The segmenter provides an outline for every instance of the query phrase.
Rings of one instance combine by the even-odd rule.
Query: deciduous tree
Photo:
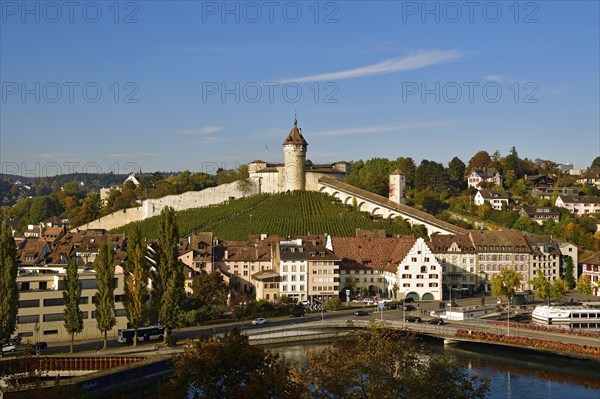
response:
[[[125,276],[125,297],[124,304],[128,320],[131,327],[135,329],[133,345],[137,346],[137,329],[147,323],[148,315],[146,304],[148,272],[146,258],[146,248],[142,241],[140,229],[138,225],[136,225],[129,236],[127,244],[127,259],[124,272]]]
[[[307,385],[310,387],[308,397],[315,399],[347,399],[444,398],[467,399],[484,398],[489,390],[488,380],[477,377],[469,377],[454,360],[445,355],[440,356],[432,355],[411,336],[401,331],[383,328],[372,327],[358,333],[356,337],[336,341],[329,347],[317,353],[309,354],[307,369],[304,374]]]
[[[478,152],[470,159],[465,173],[468,174],[474,169],[478,169],[487,167],[491,163],[491,159],[489,153],[483,150]]]
[[[159,261],[157,265],[159,278],[155,288],[158,299],[154,303],[159,303],[159,321],[167,327],[165,331],[164,338],[165,343],[169,342],[169,338],[170,330],[178,326],[180,322],[179,318],[185,295],[184,286],[183,266],[178,257],[179,235],[176,217],[174,208],[166,207],[161,212],[159,230],[159,242],[160,246]]]
[[[551,287],[551,297],[559,300],[563,299],[566,294],[569,290],[568,283],[567,285],[566,281],[561,278],[557,278],[552,282]]]
[[[592,285],[591,281],[590,276],[586,274],[582,274],[579,278],[577,284],[577,290],[583,294],[586,295],[591,295],[592,293]]]
[[[2,223],[0,230],[0,328],[0,345],[6,343],[11,337],[16,328],[19,294],[16,279],[17,279],[16,246],[8,224]]]
[[[516,288],[520,286],[520,280],[521,276],[515,269],[502,268],[498,274],[492,278],[492,295],[498,297],[502,296],[506,296],[508,299],[510,305],[516,291]]]
[[[247,336],[240,335],[238,330],[223,337],[204,337],[188,344],[183,353],[175,356],[173,360],[174,378],[165,389],[176,397],[192,397],[198,399],[250,399],[254,398],[277,399],[295,399],[302,398],[307,390],[305,385],[301,382],[295,369],[286,366],[279,356],[259,347],[250,345]]]
[[[63,292],[63,296],[65,304],[64,313],[64,323],[66,331],[70,334],[70,353],[73,353],[74,335],[83,331],[83,316],[80,310],[79,306],[82,288],[79,279],[77,268],[77,261],[75,255],[68,261],[64,283],[65,289]]]
[[[548,305],[549,305],[551,294],[551,284],[544,275],[542,270],[538,268],[536,275],[534,279],[529,282],[534,285],[535,289],[535,294],[540,298],[546,300]]]
[[[226,304],[229,289],[223,280],[223,276],[217,270],[210,273],[200,273],[199,275],[195,276],[192,282],[192,297],[198,301],[201,306],[217,306]]]
[[[569,287],[569,289],[573,289],[576,286],[575,277],[573,276],[574,272],[574,267],[573,260],[571,256],[565,256],[563,260],[564,261],[565,269],[565,276],[564,278],[567,283]]]
[[[115,287],[114,258],[113,251],[107,242],[103,242],[100,246],[98,255],[94,262],[94,268],[96,272],[97,284],[96,301],[95,305],[96,313],[96,318],[98,330],[104,334],[103,350],[107,348],[107,332],[111,330],[116,324],[114,295]]]

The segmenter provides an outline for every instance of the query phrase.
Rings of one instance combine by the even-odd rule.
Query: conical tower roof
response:
[[[298,145],[307,146],[308,144],[307,142],[302,135],[300,130],[297,126],[297,120],[295,116],[294,121],[294,126],[285,140],[283,144],[284,145]]]

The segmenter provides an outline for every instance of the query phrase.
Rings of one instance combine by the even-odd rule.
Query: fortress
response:
[[[167,206],[173,207],[176,211],[207,206],[262,193],[281,193],[298,190],[316,191],[328,194],[345,204],[355,206],[357,210],[370,213],[374,218],[391,218],[400,217],[412,224],[423,224],[427,229],[429,234],[437,233],[444,234],[468,233],[467,230],[438,219],[428,213],[405,205],[405,174],[397,169],[389,175],[389,197],[384,197],[353,186],[344,182],[350,173],[350,164],[344,161],[327,164],[314,164],[306,159],[308,143],[303,136],[295,117],[294,126],[283,143],[284,162],[275,164],[259,160],[251,162],[248,166],[249,173],[248,184],[242,184],[235,182],[205,189],[201,191],[192,191],[177,195],[166,196],[161,198],[144,200],[140,206],[115,212],[74,229],[114,229],[129,223],[159,215],[162,209]]]
[[[283,143],[284,157],[284,163],[273,164],[258,160],[251,162],[248,166],[250,178],[256,181],[259,186],[259,193],[276,193],[299,190],[319,191],[319,179],[326,176],[344,182],[350,171],[350,164],[344,161],[328,164],[314,164],[306,159],[307,148],[308,144],[302,134],[302,130],[297,125],[297,119],[294,117],[294,126]]]

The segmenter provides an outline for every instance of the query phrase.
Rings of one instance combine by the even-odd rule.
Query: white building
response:
[[[417,300],[442,300],[442,267],[427,244],[422,238],[418,238],[407,254],[398,266],[397,272],[400,298],[411,297]]]
[[[600,197],[594,196],[579,196],[563,195],[559,195],[555,202],[555,206],[564,208],[568,209],[570,213],[577,215],[581,215],[586,214],[600,212]]]
[[[281,279],[280,286],[280,294],[292,298],[298,302],[308,300],[307,280],[308,260],[308,256],[302,239],[296,239],[287,241],[280,241],[278,248],[278,268]]]
[[[508,195],[505,191],[487,190],[479,190],[475,196],[474,201],[475,205],[481,206],[487,203],[495,210],[502,210],[502,205],[508,205]]]

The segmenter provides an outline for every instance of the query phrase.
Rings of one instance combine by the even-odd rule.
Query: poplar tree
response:
[[[96,301],[95,305],[97,326],[98,330],[104,334],[103,350],[107,349],[107,332],[111,330],[116,324],[114,295],[115,287],[114,256],[113,251],[107,242],[103,242],[100,246],[98,255],[94,263],[94,268],[96,272],[97,286]]]
[[[16,280],[17,276],[16,249],[16,245],[8,225],[3,222],[0,231],[0,327],[0,345],[9,341],[16,328],[19,294]]]
[[[65,289],[63,292],[63,296],[65,304],[64,315],[64,323],[66,331],[70,334],[71,338],[70,343],[70,353],[73,353],[74,335],[83,331],[83,316],[80,310],[79,306],[82,288],[78,276],[76,258],[74,255],[69,261],[67,266],[65,279],[64,281]]]
[[[185,295],[184,284],[183,268],[178,258],[179,254],[179,233],[174,209],[170,207],[166,207],[161,212],[160,218],[159,233],[160,246],[158,268],[158,280],[156,286],[158,299],[154,302],[159,304],[159,310],[158,314],[160,322],[166,326],[164,337],[164,343],[168,342],[171,329],[177,327],[179,323],[179,316]]]
[[[134,330],[134,335],[133,344],[137,347],[137,329],[147,323],[148,313],[145,302],[147,293],[147,284],[148,272],[146,266],[146,249],[142,241],[140,226],[135,226],[130,235],[127,244],[127,259],[125,269],[125,299],[124,304],[128,320],[130,325]]]

